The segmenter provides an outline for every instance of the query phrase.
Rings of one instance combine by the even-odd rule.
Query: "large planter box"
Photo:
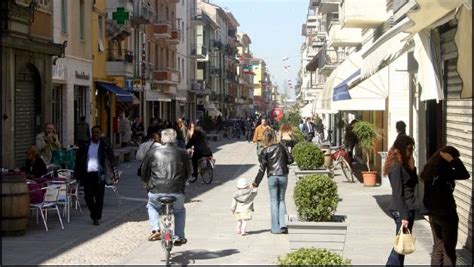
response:
[[[307,175],[316,174],[325,174],[330,176],[331,172],[331,171],[324,168],[321,168],[313,170],[300,170],[297,166],[294,170],[295,175],[298,181],[302,177]]]
[[[342,252],[344,249],[348,224],[347,218],[345,216],[337,215],[335,216],[337,221],[331,222],[309,222],[299,221],[297,214],[289,214],[287,218],[287,223],[290,246],[290,249],[295,250],[302,248],[325,248],[331,251],[338,252]]]

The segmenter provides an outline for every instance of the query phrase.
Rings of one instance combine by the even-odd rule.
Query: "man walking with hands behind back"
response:
[[[303,125],[303,129],[302,131],[304,135],[306,141],[311,142],[315,135],[315,126],[312,121],[311,123],[311,119],[312,118],[308,117]]]
[[[92,128],[92,138],[85,144],[80,147],[76,157],[75,174],[80,181],[81,185],[84,185],[85,200],[90,211],[90,216],[94,225],[99,225],[99,222],[102,216],[103,203],[105,186],[105,178],[115,174],[113,168],[117,166],[114,156],[114,153],[110,145],[102,136],[102,131],[99,125]]]
[[[161,237],[159,226],[159,211],[161,208],[161,204],[158,199],[164,196],[172,196],[177,199],[173,204],[175,219],[175,228],[178,239],[173,244],[178,246],[186,243],[185,234],[185,221],[186,211],[184,206],[185,196],[185,184],[191,173],[191,167],[188,153],[183,149],[178,148],[176,144],[177,134],[174,129],[166,129],[161,132],[161,140],[163,145],[159,147],[153,147],[146,155],[141,169],[142,181],[148,191],[148,201],[147,205],[151,234],[148,238],[149,241],[159,240]]]

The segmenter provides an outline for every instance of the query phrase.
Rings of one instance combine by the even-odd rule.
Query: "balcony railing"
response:
[[[211,75],[216,76],[220,75],[221,73],[219,68],[215,67],[210,67],[210,70],[209,71]]]
[[[226,79],[231,82],[237,83],[239,82],[239,78],[238,77],[234,72],[228,71],[226,73]]]
[[[217,40],[211,40],[211,47],[215,50],[221,50],[223,47],[224,46],[222,42]]]
[[[167,43],[172,44],[179,44],[181,38],[181,34],[180,30],[176,29],[173,29],[171,32],[171,36],[168,40],[167,38]]]
[[[107,52],[107,61],[111,61],[116,62],[120,61],[124,62],[133,63],[133,52],[125,49],[109,49]]]
[[[320,13],[324,14],[328,14],[334,12],[338,12],[339,2],[340,4],[341,0],[320,0],[319,11]]]
[[[156,14],[153,8],[144,0],[135,0],[137,1],[133,1],[134,5],[134,11],[132,17],[131,15],[131,19],[134,23],[139,24],[147,24],[151,21],[152,21],[154,17]]]
[[[159,84],[176,84],[180,83],[180,73],[178,70],[167,68],[158,68],[156,69],[155,70],[155,81],[156,79]]]
[[[208,51],[206,46],[193,44],[191,47],[191,57],[203,59],[205,59],[207,55]]]
[[[160,39],[164,39],[171,38],[172,36],[172,28],[171,24],[167,21],[161,21],[154,24],[153,25],[154,34],[155,38]]]
[[[341,3],[340,10],[340,19],[341,23],[344,28],[372,28],[376,27],[385,22],[388,18],[386,3],[385,1],[375,0],[365,0],[363,4],[361,4],[361,1],[355,0],[345,0]]]
[[[345,55],[342,53],[337,53],[337,51],[333,48],[328,48],[327,45],[324,45],[319,53],[318,64],[320,71],[319,73],[323,75],[329,76],[332,71],[345,59]]]

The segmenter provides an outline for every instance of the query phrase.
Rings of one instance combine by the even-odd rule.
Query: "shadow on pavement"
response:
[[[174,264],[191,264],[195,263],[195,260],[202,260],[209,259],[220,258],[228,256],[239,253],[240,251],[236,249],[226,249],[224,250],[215,251],[201,250],[192,250],[180,252],[172,253],[171,257],[171,262]]]
[[[270,229],[260,229],[262,230],[251,231],[247,231],[246,234],[249,235],[254,235],[263,233],[268,232],[270,232]]]
[[[378,205],[384,212],[388,217],[392,218],[390,207],[392,196],[390,195],[376,195],[372,197],[374,197]],[[421,213],[420,214],[419,210],[416,210],[415,215],[415,220],[423,220],[425,219]]]

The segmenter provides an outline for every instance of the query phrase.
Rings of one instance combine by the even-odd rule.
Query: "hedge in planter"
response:
[[[299,127],[292,126],[293,128],[293,133],[296,143],[303,142],[304,142],[304,136],[302,132],[300,131]]]
[[[325,266],[326,265],[350,265],[351,261],[342,257],[342,256],[336,253],[330,251],[326,249],[312,248],[302,248],[287,254],[283,257],[278,257],[278,262],[279,266],[309,265]]]
[[[337,191],[337,186],[335,182],[326,175],[316,174],[312,175],[308,175],[299,180],[294,189],[294,199],[299,219],[304,221],[321,222],[325,222],[332,221],[338,204],[339,198]]]
[[[292,155],[300,170],[313,170],[318,168],[322,166],[324,162],[324,153],[314,144],[310,142],[298,142],[292,150]]]

